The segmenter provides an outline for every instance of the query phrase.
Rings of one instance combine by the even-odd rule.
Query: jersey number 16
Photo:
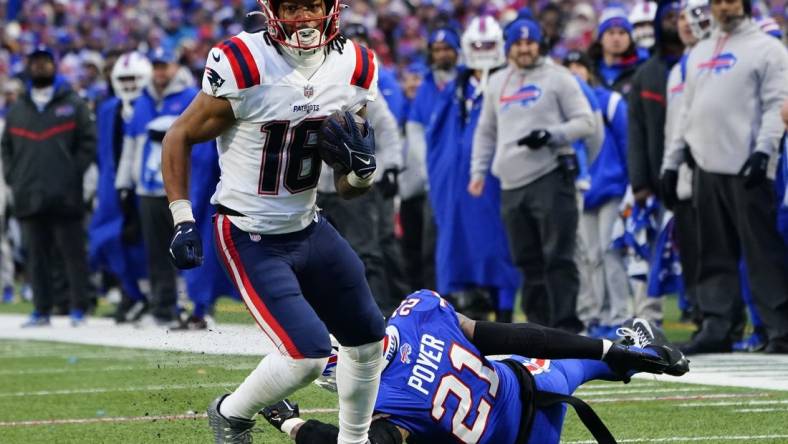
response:
[[[315,118],[302,121],[291,128],[290,121],[272,121],[262,126],[261,131],[267,135],[262,152],[262,161],[259,178],[258,193],[262,195],[278,195],[281,180],[286,190],[292,194],[298,193],[313,188],[317,185],[321,168],[321,160],[318,155],[317,146],[318,134],[324,118]],[[287,159],[284,168],[284,179],[280,180],[283,158]]]

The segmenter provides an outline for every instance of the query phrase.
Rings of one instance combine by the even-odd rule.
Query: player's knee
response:
[[[356,363],[361,364],[373,363],[379,361],[383,357],[382,344],[382,340],[378,340],[373,342],[357,346],[348,347],[342,346],[340,348],[340,352],[343,358],[346,357]]]
[[[298,380],[300,384],[306,384],[318,378],[322,373],[325,368],[329,358],[306,358],[298,359],[286,358],[292,375],[294,379]]]

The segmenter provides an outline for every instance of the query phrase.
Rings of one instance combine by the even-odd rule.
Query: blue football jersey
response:
[[[390,318],[387,331],[396,343],[390,362],[382,375],[375,412],[391,415],[389,421],[434,444],[445,443],[484,443],[507,444],[514,443],[520,428],[521,408],[519,383],[511,370],[503,364],[487,360],[463,334],[453,307],[436,293],[428,290],[422,290],[408,296]]]

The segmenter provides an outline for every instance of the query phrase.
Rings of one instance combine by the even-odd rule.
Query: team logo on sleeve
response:
[[[205,75],[209,82],[213,95],[216,95],[218,90],[226,81],[212,68],[206,67],[205,71]]]
[[[539,100],[542,95],[542,90],[537,86],[533,84],[529,84],[523,86],[513,94],[508,96],[501,95],[500,102],[503,106],[503,110],[514,104],[519,104],[523,107],[531,107]]]
[[[718,75],[728,71],[736,65],[738,59],[731,53],[726,53],[722,54],[718,54],[708,61],[699,64],[698,67],[701,73],[708,71]]]
[[[400,348],[399,350],[400,354],[400,361],[404,364],[409,364],[412,362],[410,356],[412,352],[412,348],[409,343],[404,343]]]

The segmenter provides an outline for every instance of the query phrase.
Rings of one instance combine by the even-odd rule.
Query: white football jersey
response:
[[[244,32],[212,48],[209,54],[202,83],[202,91],[209,95],[229,99],[237,121],[218,138],[221,178],[211,202],[239,212],[244,216],[231,216],[231,221],[244,231],[267,234],[277,234],[299,231],[316,219],[316,186],[320,175],[321,163],[317,150],[318,133],[323,119],[337,111],[357,111],[369,101],[374,100],[377,92],[377,65],[372,51],[348,40],[342,52],[332,49],[309,80],[285,61],[272,44],[267,43],[263,32],[251,34]]]

